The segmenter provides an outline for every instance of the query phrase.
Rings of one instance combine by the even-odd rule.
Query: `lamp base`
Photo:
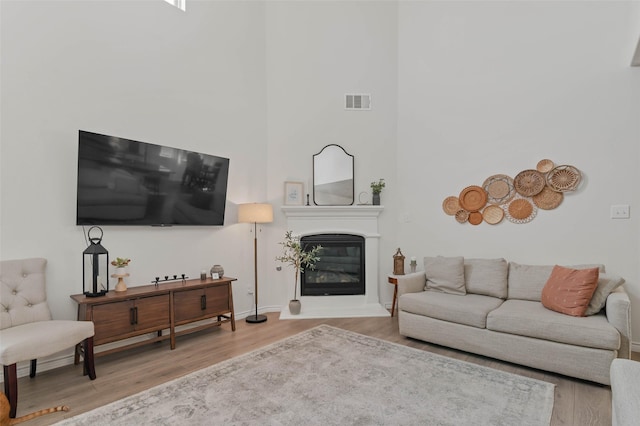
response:
[[[267,317],[264,315],[251,315],[247,317],[246,318],[246,322],[249,323],[260,323],[265,322],[267,321]]]

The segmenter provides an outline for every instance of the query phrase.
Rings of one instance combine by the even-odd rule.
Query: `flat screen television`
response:
[[[158,226],[193,225],[222,226],[224,221],[229,164],[229,159],[217,156],[80,130],[78,149],[77,198],[76,225],[154,225]]]

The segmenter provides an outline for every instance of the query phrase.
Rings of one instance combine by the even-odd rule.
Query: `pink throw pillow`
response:
[[[584,316],[598,283],[599,272],[598,268],[578,270],[555,265],[553,270],[542,291],[541,303],[547,308],[554,311],[573,316]]]

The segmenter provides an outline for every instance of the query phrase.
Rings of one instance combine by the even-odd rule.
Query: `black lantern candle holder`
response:
[[[90,242],[89,246],[83,251],[83,292],[86,297],[96,297],[105,295],[109,289],[108,271],[109,265],[109,257],[108,252],[101,244],[103,233],[101,227],[93,226],[87,232],[87,237]],[[100,230],[100,237],[91,237],[92,230]]]

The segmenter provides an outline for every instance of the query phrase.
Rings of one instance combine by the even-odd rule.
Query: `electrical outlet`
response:
[[[610,209],[610,215],[612,219],[629,219],[630,217],[630,206],[628,205],[612,205]]]

